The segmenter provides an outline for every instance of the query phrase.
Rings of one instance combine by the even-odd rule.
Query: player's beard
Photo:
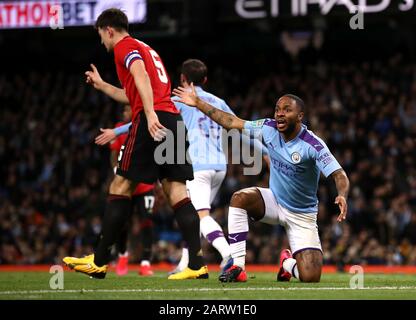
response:
[[[289,136],[290,135],[295,131],[296,127],[296,122],[292,122],[286,121],[286,128],[282,130],[279,130],[279,132],[284,133],[284,134]]]

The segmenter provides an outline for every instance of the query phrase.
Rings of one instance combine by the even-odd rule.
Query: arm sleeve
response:
[[[320,141],[321,145],[322,143],[323,148],[318,151],[316,151],[315,160],[316,164],[321,172],[327,177],[333,173],[335,171],[342,168],[336,159],[332,154],[329,149],[323,141]]]
[[[115,59],[118,64],[122,64],[128,71],[133,61],[138,60],[138,59],[143,60],[142,56],[137,48],[137,46],[132,43],[122,43],[120,46],[119,45],[115,51],[114,49]]]
[[[248,130],[250,132],[254,132],[260,130],[262,130],[264,123],[267,120],[265,119],[260,119],[262,120],[249,121],[245,121],[244,125],[244,129]]]
[[[131,122],[126,124],[122,126],[120,126],[118,127],[113,129],[117,137],[118,136],[122,134],[127,133],[131,125]]]

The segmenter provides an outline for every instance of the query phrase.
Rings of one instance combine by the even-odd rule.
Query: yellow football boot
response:
[[[208,279],[209,277],[208,270],[207,266],[203,266],[198,270],[193,270],[188,267],[184,270],[180,272],[173,274],[171,274],[168,278],[168,280],[175,280],[196,279]]]
[[[83,273],[89,276],[96,278],[101,279],[105,278],[108,267],[106,264],[100,267],[94,263],[94,255],[92,254],[81,258],[69,257],[65,257],[63,260],[66,265],[78,272]]]
[[[63,260],[63,261],[66,265],[72,269],[77,265],[81,265],[89,263],[90,261],[94,261],[94,254],[90,254],[92,255],[88,255],[81,258],[71,257],[65,257]]]

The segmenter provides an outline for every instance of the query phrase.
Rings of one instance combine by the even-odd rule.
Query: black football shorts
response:
[[[171,181],[177,181],[184,182],[187,180],[193,180],[193,169],[187,154],[189,143],[186,137],[187,132],[184,124],[181,115],[162,111],[156,111],[160,122],[164,127],[168,129],[168,135],[161,141],[154,141],[148,130],[147,120],[143,110],[136,117],[133,121],[126,140],[120,151],[118,159],[117,174],[135,182],[152,183],[158,180],[167,179]]]

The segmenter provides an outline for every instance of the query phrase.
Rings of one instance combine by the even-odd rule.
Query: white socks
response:
[[[183,270],[188,266],[189,260],[189,253],[188,248],[184,248],[186,247],[182,248],[182,256],[179,263],[177,267],[177,269],[182,271]]]
[[[231,255],[234,261],[234,265],[236,265],[244,269],[245,265],[246,247],[246,241],[249,228],[248,221],[247,211],[246,210],[234,207],[229,207],[228,222],[229,240],[231,251]]]
[[[206,216],[200,220],[200,230],[202,234],[208,241],[210,243],[216,248],[221,255],[223,259],[229,257],[231,253],[230,246],[224,236],[222,229],[218,223],[210,216]]]
[[[289,273],[296,278],[299,279],[299,273],[296,261],[294,258],[288,258],[284,260],[283,265],[284,270]]]

